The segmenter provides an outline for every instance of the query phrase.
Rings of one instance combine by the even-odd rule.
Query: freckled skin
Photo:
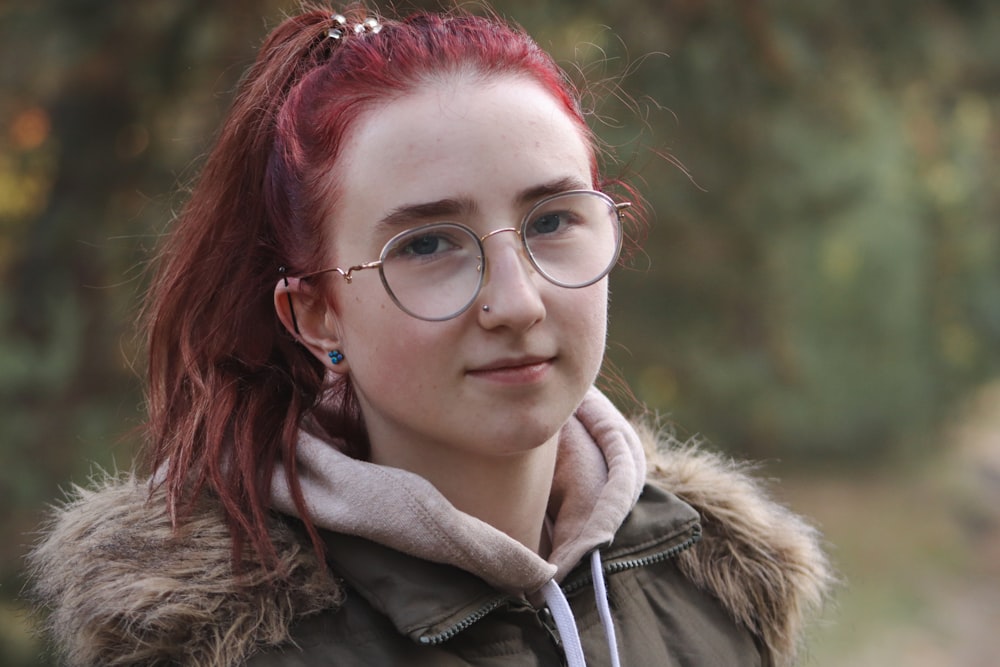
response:
[[[516,454],[551,443],[596,377],[604,351],[607,311],[607,279],[578,290],[555,287],[532,270],[514,233],[502,233],[486,241],[488,279],[476,303],[457,319],[428,323],[409,316],[392,303],[375,270],[357,273],[352,284],[334,280],[331,321],[347,360],[338,371],[349,372],[361,404],[375,460],[405,467],[453,456],[494,457]],[[568,177],[590,188],[591,152],[579,129],[542,87],[524,79],[505,78],[486,84],[461,79],[421,90],[362,117],[344,148],[337,176],[342,195],[332,220],[330,266],[347,266],[376,259],[389,236],[380,236],[374,223],[400,206],[452,198],[474,200],[477,211],[462,221],[482,235],[494,229],[518,226],[528,207],[516,197],[525,189]],[[543,357],[549,362],[530,383],[515,375],[469,373],[496,360],[528,355]]]

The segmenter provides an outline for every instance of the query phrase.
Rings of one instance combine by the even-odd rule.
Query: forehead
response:
[[[399,206],[448,198],[467,198],[483,208],[497,209],[529,188],[566,178],[592,187],[593,152],[585,132],[550,93],[534,81],[511,77],[485,81],[467,76],[457,76],[428,85],[366,113],[356,124],[342,149],[335,177],[338,193],[334,216],[338,233],[365,231],[351,228],[358,219],[370,224]]]

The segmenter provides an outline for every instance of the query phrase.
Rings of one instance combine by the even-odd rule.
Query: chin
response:
[[[545,445],[557,436],[572,414],[572,411],[564,415],[552,415],[547,418],[537,419],[528,413],[506,416],[491,439],[496,443],[496,447],[493,451],[512,454],[527,452]]]

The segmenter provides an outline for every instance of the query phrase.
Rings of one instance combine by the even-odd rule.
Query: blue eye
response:
[[[575,210],[557,210],[542,213],[531,219],[525,228],[525,234],[527,238],[541,239],[551,237],[562,237],[577,230],[581,225],[586,226],[590,221]]]
[[[529,232],[533,234],[550,234],[558,230],[563,222],[561,213],[549,213],[535,219],[529,226]]]
[[[440,236],[428,234],[423,236],[418,237],[410,241],[400,249],[400,254],[419,255],[430,255],[441,250],[443,246],[450,245]]]
[[[415,229],[400,235],[393,239],[384,252],[386,259],[434,260],[451,255],[458,251],[463,251],[475,246],[476,240],[471,233],[453,224],[446,223],[441,225],[433,225]]]

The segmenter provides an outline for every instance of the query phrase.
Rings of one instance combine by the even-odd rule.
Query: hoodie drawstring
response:
[[[545,601],[551,613],[561,640],[566,657],[568,667],[586,667],[584,655],[581,642],[573,613],[565,596],[560,587],[553,579],[549,579],[541,590]]]
[[[605,633],[611,660],[611,667],[620,667],[620,662],[615,631],[610,609],[603,572],[602,564],[599,551],[595,550],[591,557],[591,569],[597,607]]]
[[[569,604],[559,585],[552,579],[542,587],[541,592],[554,620],[566,657],[568,667],[587,667],[576,622]],[[594,585],[597,606],[609,649],[612,667],[620,667],[620,660],[615,632],[610,610],[599,551],[595,550],[591,556],[591,569]]]

